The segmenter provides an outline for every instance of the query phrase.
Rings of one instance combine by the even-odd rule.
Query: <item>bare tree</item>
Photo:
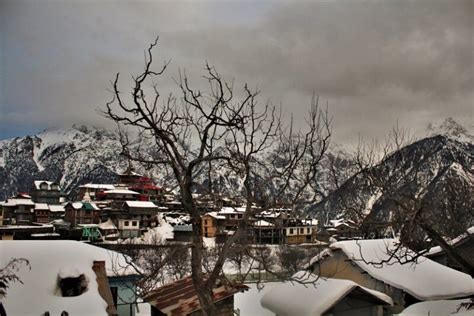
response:
[[[149,165],[159,165],[170,169],[179,187],[183,210],[190,215],[193,226],[193,234],[190,260],[193,281],[204,315],[215,315],[216,311],[212,298],[212,287],[222,275],[223,265],[234,252],[239,250],[247,231],[247,222],[253,215],[253,204],[263,198],[273,203],[289,197],[294,206],[300,203],[303,194],[315,178],[318,165],[327,149],[331,135],[330,122],[327,111],[319,111],[317,97],[313,100],[307,123],[307,131],[298,130],[291,124],[284,124],[281,113],[277,108],[269,103],[258,104],[259,91],[251,89],[246,85],[237,93],[232,82],[227,81],[210,65],[206,64],[204,78],[208,88],[206,92],[193,88],[186,73],[180,73],[177,81],[179,96],[170,93],[164,97],[155,80],[164,74],[169,63],[165,63],[158,71],[153,69],[153,50],[158,42],[157,38],[149,47],[145,55],[145,69],[135,78],[130,100],[119,89],[119,73],[115,78],[112,89],[113,98],[106,106],[105,115],[119,124],[123,149],[122,153],[130,160]],[[201,216],[192,193],[196,183],[196,178],[204,169],[212,175],[212,169],[226,167],[242,184],[242,188],[233,193],[245,201],[246,210],[245,217],[234,234],[228,238],[222,246],[210,270],[203,270],[205,251],[200,224]],[[154,147],[154,155],[150,156],[136,150],[131,145],[131,137],[123,131],[135,132],[142,143]],[[272,156],[276,159],[279,154],[280,163],[268,165],[262,164],[262,158]],[[276,183],[278,190],[269,190],[270,184]]]
[[[22,283],[21,279],[18,275],[18,273],[23,266],[31,268],[28,260],[23,258],[12,258],[4,267],[0,268],[0,298],[7,296],[7,291],[10,285],[17,282]]]

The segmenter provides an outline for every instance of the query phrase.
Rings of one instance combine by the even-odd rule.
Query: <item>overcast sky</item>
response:
[[[160,41],[155,60],[172,60],[161,90],[166,93],[175,89],[172,79],[183,68],[197,81],[206,61],[216,66],[221,73],[236,80],[236,87],[246,82],[261,89],[262,102],[270,100],[301,120],[308,107],[313,91],[329,104],[329,110],[334,119],[334,133],[336,142],[350,144],[360,136],[370,138],[386,134],[396,122],[417,134],[429,124],[450,116],[471,128],[474,121],[473,1],[448,0],[444,1],[294,1],[288,2],[266,1],[70,1],[0,1],[0,139],[34,133],[52,126],[69,126],[75,123],[111,126],[96,110],[110,100],[110,81],[117,71],[128,78],[142,69],[144,48],[159,34]],[[124,80],[122,90],[131,90]]]

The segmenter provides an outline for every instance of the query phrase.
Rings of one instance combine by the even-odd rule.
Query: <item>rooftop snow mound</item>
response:
[[[62,311],[67,311],[71,316],[78,315],[107,315],[106,309],[107,304],[98,293],[97,277],[92,268],[94,261],[105,261],[105,265],[107,276],[132,275],[136,274],[135,270],[127,264],[125,258],[121,254],[84,243],[73,241],[57,240],[38,241],[17,240],[13,241],[0,241],[0,267],[4,266],[13,258],[24,258],[28,260],[31,268],[24,266],[17,273],[23,283],[13,283],[8,290],[7,295],[2,301],[9,315],[38,315],[48,311],[52,315],[60,315]],[[89,282],[87,291],[76,297],[63,297],[57,294],[58,282],[58,277],[73,277],[83,275]]]
[[[421,256],[414,262],[408,262],[403,264],[397,259],[405,255],[414,256],[415,253],[405,248],[401,248],[397,250],[398,242],[394,239],[377,239],[375,240],[360,240],[342,241],[331,244],[330,248],[333,250],[339,249],[343,251],[347,257],[374,278],[380,280],[397,288],[401,289],[420,300],[430,300],[449,299],[466,297],[474,294],[474,282],[471,276],[437,263],[425,257]]]
[[[300,282],[286,282],[273,288],[262,297],[261,302],[262,306],[278,315],[316,316],[324,314],[326,312],[342,299],[354,290],[358,290],[384,305],[392,305],[393,301],[390,297],[380,292],[376,291],[360,286],[354,282],[349,280],[322,278],[308,272],[302,271],[295,273],[292,278]]]

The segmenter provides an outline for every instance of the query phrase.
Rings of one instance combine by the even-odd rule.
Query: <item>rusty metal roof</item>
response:
[[[175,282],[164,286],[156,290],[151,292],[144,297],[144,300],[159,310],[167,315],[187,315],[200,309],[200,305],[191,277],[186,277]],[[213,296],[214,302],[218,302],[235,294],[236,293],[245,291],[250,288],[243,284],[231,285],[223,285],[225,284],[213,288]]]

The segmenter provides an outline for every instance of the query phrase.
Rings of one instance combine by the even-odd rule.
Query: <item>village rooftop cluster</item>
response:
[[[8,315],[30,315],[32,311],[51,315],[110,315],[130,316],[151,315],[200,315],[200,305],[190,276],[159,285],[143,296],[139,296],[140,270],[126,255],[110,250],[111,246],[125,243],[172,247],[192,244],[193,227],[188,216],[182,210],[179,194],[156,185],[151,179],[129,170],[120,175],[117,184],[84,184],[78,188],[76,198],[67,202],[58,183],[39,180],[33,183],[31,192],[18,194],[1,202],[0,223],[0,268],[5,266],[14,258],[25,258],[29,263],[18,271],[22,283],[12,283],[3,302]],[[231,316],[242,311],[244,315],[354,315],[382,316],[387,315],[472,315],[473,279],[438,246],[409,263],[399,259],[410,257],[411,250],[398,247],[399,243],[396,239],[364,239],[353,221],[331,220],[321,226],[316,219],[297,216],[283,205],[278,208],[264,209],[253,205],[251,218],[245,224],[245,243],[253,247],[302,247],[318,249],[317,255],[306,258],[305,263],[292,277],[292,282],[269,283],[262,291],[256,291],[252,284],[216,284],[213,290],[216,307],[220,315]],[[202,215],[200,224],[202,235],[208,247],[224,243],[243,222],[246,210],[242,201],[228,196],[214,196],[196,195]],[[457,251],[472,254],[474,228],[470,228],[466,233],[449,242]],[[223,273],[232,276],[233,270],[225,265]]]

